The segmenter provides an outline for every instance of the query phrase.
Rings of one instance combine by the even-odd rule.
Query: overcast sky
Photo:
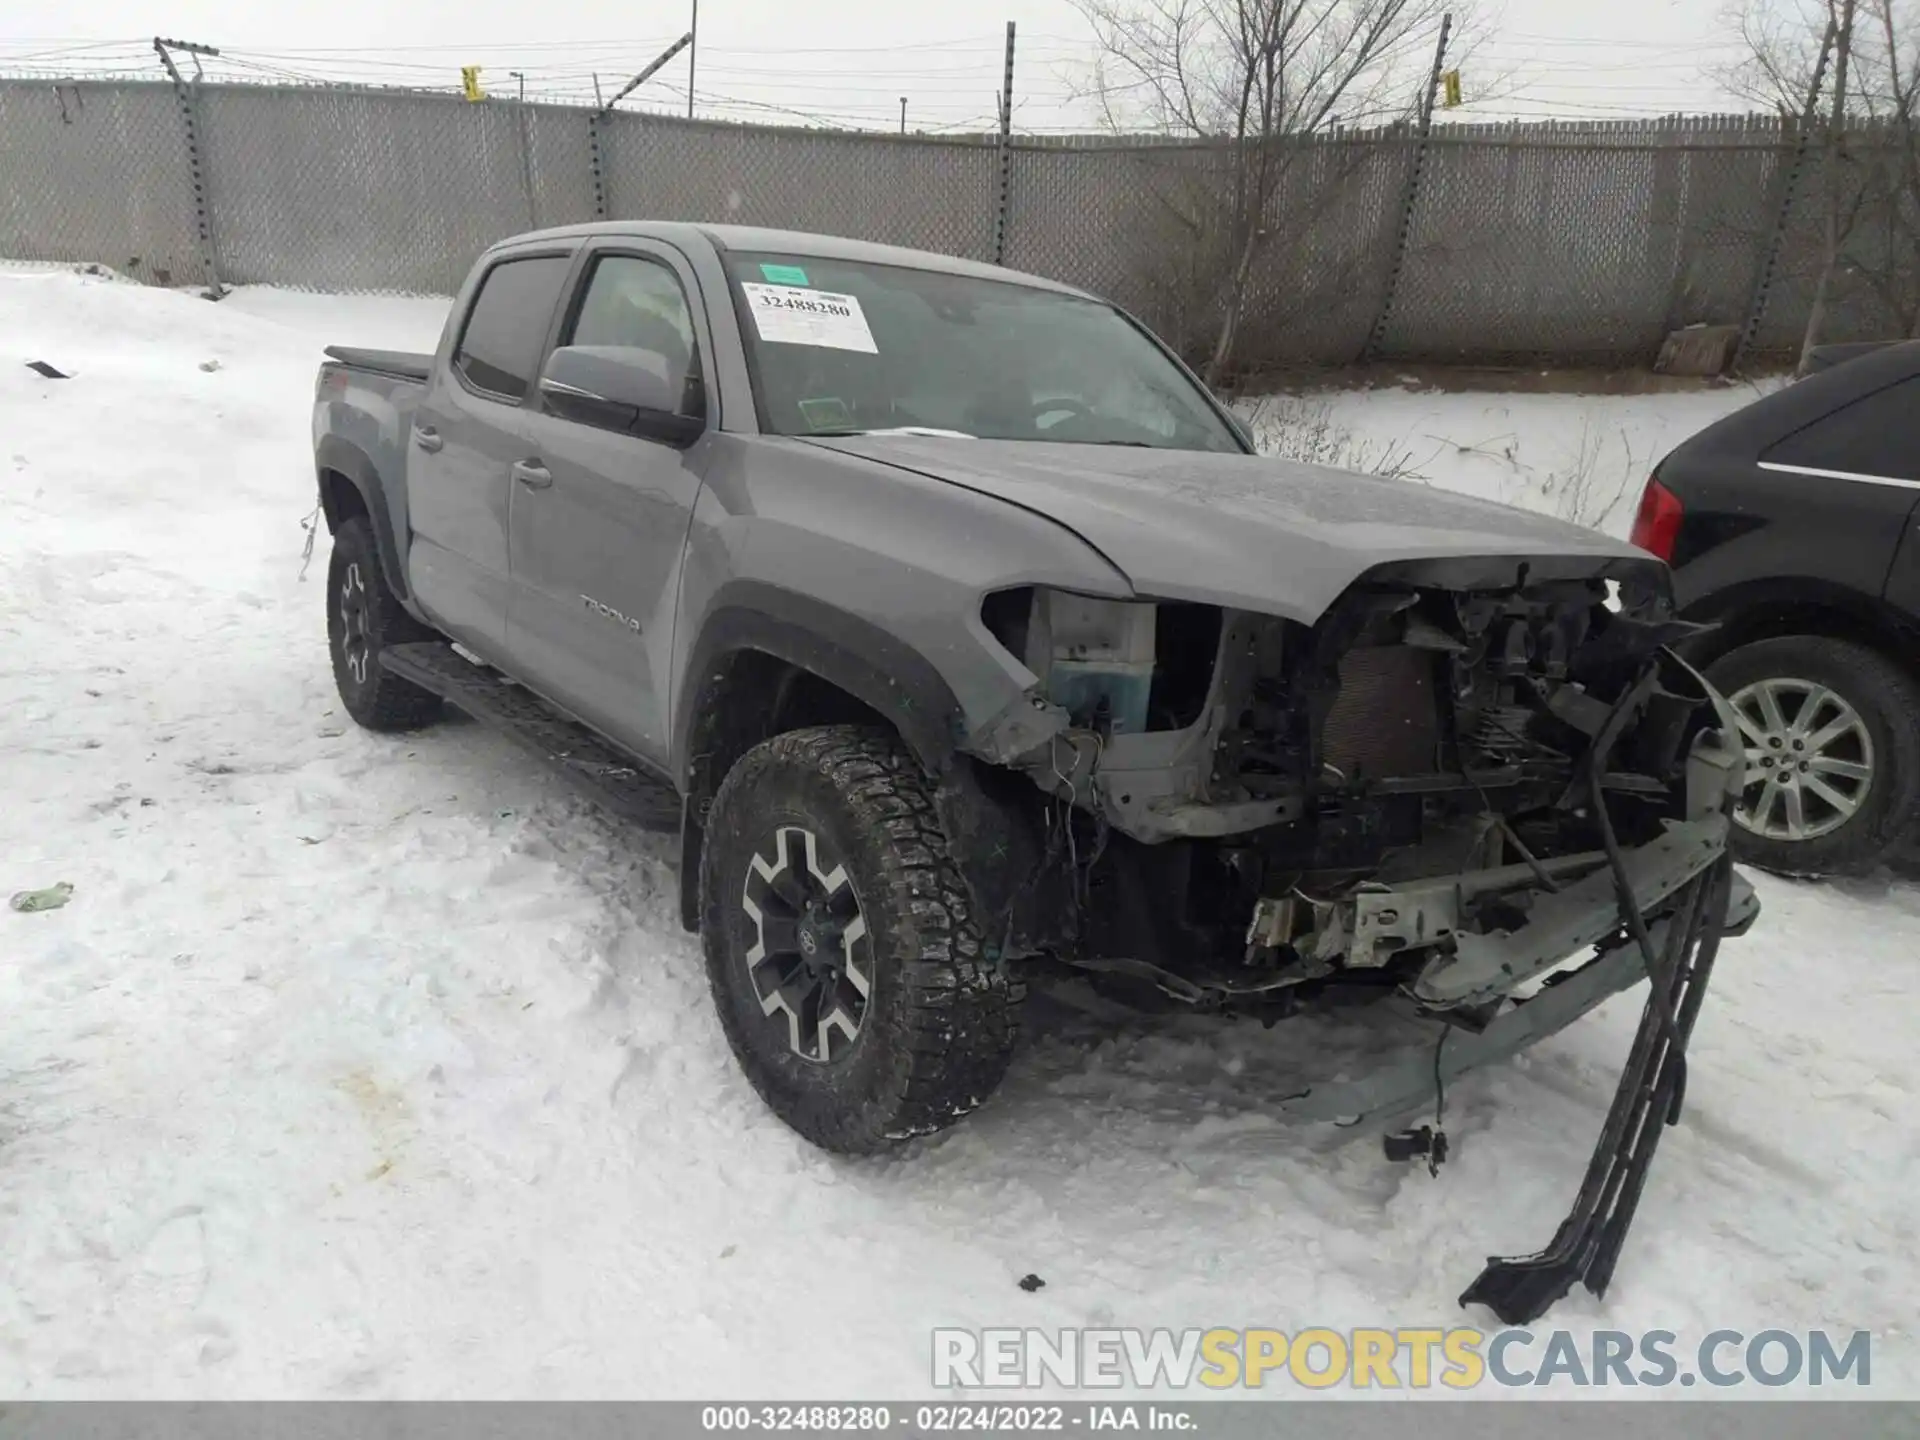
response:
[[[612,89],[690,23],[690,4],[577,0],[543,7],[516,0],[114,0],[0,0],[0,67],[154,74],[149,40],[156,33],[223,46],[240,73],[454,85],[460,64],[482,63],[488,89],[512,94],[521,70],[532,95],[590,96],[594,71]],[[700,0],[697,90],[702,114],[782,120],[799,113],[841,123],[897,123],[900,96],[908,96],[909,123],[917,128],[989,128],[1000,76],[1005,22],[1019,25],[1016,127],[1033,131],[1098,127],[1084,93],[1092,49],[1089,29],[1070,0],[1000,0],[939,6],[908,0]],[[1467,107],[1452,118],[1608,117],[1746,108],[1725,95],[1712,73],[1739,52],[1723,16],[1726,0],[1476,0],[1496,17],[1463,70]],[[688,61],[682,54],[634,99],[653,108],[684,108]]]

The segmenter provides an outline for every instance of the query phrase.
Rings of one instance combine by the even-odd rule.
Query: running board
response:
[[[450,643],[422,642],[388,647],[380,652],[379,663],[391,673],[437,695],[481,723],[499,731],[554,766],[589,797],[616,816],[650,832],[677,833],[681,824],[681,801],[671,787],[657,779],[588,728],[560,714],[528,690],[487,667],[464,659]]]
[[[1528,1257],[1494,1258],[1459,1299],[1462,1305],[1484,1304],[1507,1326],[1526,1325],[1541,1316],[1579,1280],[1595,1297],[1605,1294],[1634,1215],[1662,1132],[1678,1121],[1686,1080],[1684,1048],[1701,1006],[1722,935],[1733,887],[1731,865],[1724,859],[1687,887],[1670,925],[1659,974],[1651,977],[1649,997],[1614,1099],[1573,1206],[1546,1249]],[[1663,1007],[1675,1022],[1671,1037],[1661,1018]]]

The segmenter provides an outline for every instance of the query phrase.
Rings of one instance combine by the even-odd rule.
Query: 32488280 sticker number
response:
[[[761,342],[798,345],[875,354],[879,351],[857,296],[799,287],[742,282],[741,289]]]

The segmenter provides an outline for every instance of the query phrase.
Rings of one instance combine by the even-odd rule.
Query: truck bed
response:
[[[324,353],[331,359],[350,366],[399,378],[426,382],[429,378],[434,355],[427,353],[372,349],[337,345],[326,347]]]

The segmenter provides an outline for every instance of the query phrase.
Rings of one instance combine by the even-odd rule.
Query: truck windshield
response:
[[[1141,446],[1236,453],[1243,449],[1203,392],[1123,315],[1104,303],[1022,285],[899,266],[769,254],[735,254],[727,262],[754,377],[762,427],[783,435],[837,435],[906,431],[974,438]]]

